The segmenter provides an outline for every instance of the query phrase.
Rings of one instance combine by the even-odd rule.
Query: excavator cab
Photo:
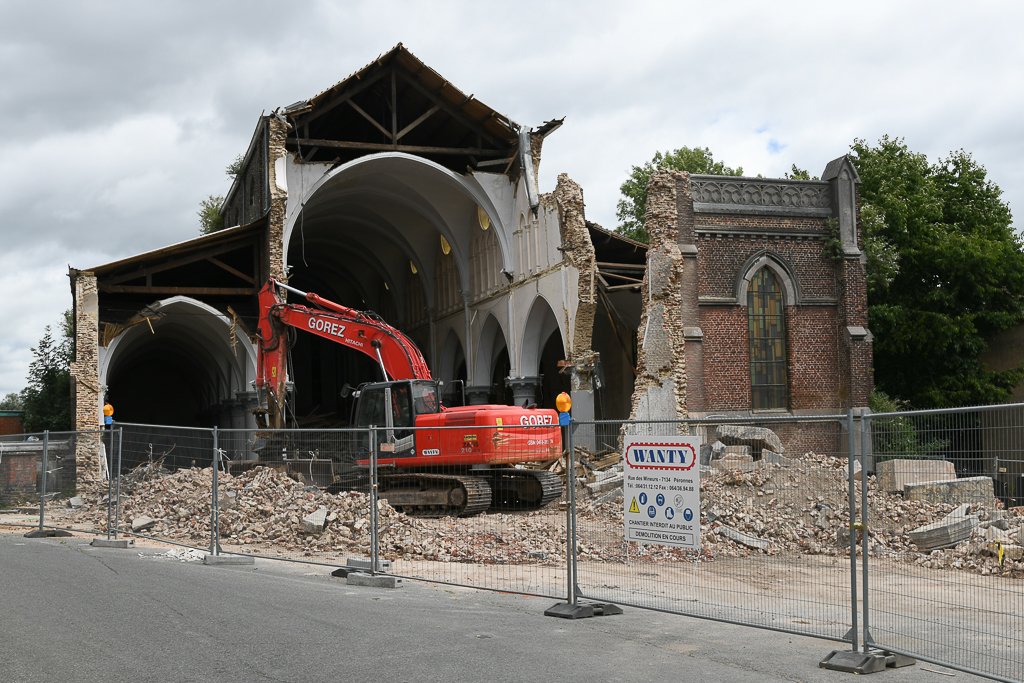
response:
[[[403,380],[362,385],[356,394],[357,401],[353,426],[358,427],[375,426],[385,428],[376,432],[378,445],[382,443],[394,443],[394,457],[413,456],[414,434],[412,428],[416,425],[416,416],[441,412],[437,380]]]

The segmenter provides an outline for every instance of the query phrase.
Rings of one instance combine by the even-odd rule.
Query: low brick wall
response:
[[[20,434],[24,432],[21,415],[4,412],[0,412],[0,435]]]
[[[4,453],[0,459],[0,505],[11,506],[31,500],[38,500],[37,477],[39,456],[32,454],[16,454]]]

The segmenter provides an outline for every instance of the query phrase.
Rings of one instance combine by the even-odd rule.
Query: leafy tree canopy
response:
[[[30,365],[26,386],[20,394],[21,408],[26,412],[23,421],[26,432],[39,432],[45,430],[57,431],[70,430],[73,426],[70,386],[70,365],[73,353],[73,321],[71,311],[66,311],[61,326],[61,336],[54,340],[50,325],[45,328],[44,336],[32,351],[35,358]]]
[[[219,231],[225,228],[224,219],[220,212],[220,208],[224,201],[224,196],[209,195],[207,199],[201,200],[200,209],[197,213],[200,220],[200,233],[204,235]],[[244,155],[240,154],[225,168],[225,174],[233,181],[241,174],[244,161]]]
[[[994,403],[1007,400],[1013,387],[1024,379],[1024,367],[1004,372],[991,372],[979,366],[978,356],[987,349],[986,339],[1024,320],[1024,246],[1013,230],[1011,213],[998,186],[988,179],[986,170],[965,151],[956,151],[932,166],[924,155],[910,151],[902,139],[883,137],[875,147],[858,138],[851,147],[852,159],[861,177],[861,213],[868,272],[869,323],[874,335],[875,384],[883,391],[918,408]]]
[[[13,392],[9,392],[0,402],[0,410],[18,411],[22,409],[22,406],[20,394]]]
[[[619,187],[624,199],[618,200],[616,216],[620,222],[617,232],[627,237],[645,243],[649,242],[644,226],[647,202],[647,186],[650,176],[657,170],[663,168],[690,172],[696,174],[706,174],[740,176],[743,171],[742,167],[732,168],[725,166],[724,162],[715,162],[709,148],[682,148],[664,153],[657,152],[652,159],[641,166],[633,166],[628,179]]]
[[[197,214],[200,220],[200,233],[204,235],[219,231],[224,228],[224,219],[220,211],[220,207],[224,200],[224,196],[218,196],[210,195],[208,198],[201,201],[201,207]]]

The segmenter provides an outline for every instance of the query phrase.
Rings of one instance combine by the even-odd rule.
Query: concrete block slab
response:
[[[26,533],[22,537],[29,538],[38,538],[61,537],[73,537],[72,533],[63,530],[45,529],[41,530],[37,529]]]
[[[953,462],[938,460],[925,460],[895,459],[879,463],[876,468],[879,487],[885,493],[903,492],[906,483],[931,482],[943,480],[956,480],[956,474]]]
[[[959,479],[918,482],[914,483],[908,482],[904,484],[904,492],[908,500],[924,501],[934,503],[950,503],[954,504],[973,503],[990,504],[994,496],[994,485],[991,477],[980,476]]]
[[[372,560],[368,558],[363,558],[349,557],[346,561],[346,565],[351,568],[363,569],[369,572],[372,567]],[[385,559],[378,559],[378,563],[377,572],[392,572],[392,567],[391,560]]]
[[[89,544],[94,547],[113,548],[126,549],[135,547],[135,539],[130,539],[120,538],[116,539],[98,538],[94,538]]]
[[[222,566],[254,565],[254,557],[235,555],[212,555],[206,554],[203,559],[203,565]]]
[[[354,572],[347,575],[346,581],[348,585],[354,585],[381,588],[397,588],[403,584],[403,579],[391,575],[383,574],[379,574],[375,576],[367,573]]]

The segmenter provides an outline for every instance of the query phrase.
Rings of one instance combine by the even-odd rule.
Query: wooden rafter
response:
[[[499,150],[472,148],[444,147],[404,145],[395,145],[384,143],[370,143],[313,139],[304,139],[288,138],[286,142],[314,146],[347,149],[353,149],[373,151],[402,151],[414,153],[449,155],[473,155],[493,157],[508,155],[508,150]]]
[[[153,266],[145,267],[129,273],[103,280],[101,284],[109,286],[144,277],[149,277],[153,274],[203,260],[207,260],[211,257],[253,245],[253,241],[246,241],[241,243],[231,242],[199,251],[191,255],[169,261]]]
[[[308,115],[302,118],[298,125],[306,125],[337,107],[347,102],[354,96],[375,83],[382,78],[390,73],[391,69],[383,69],[372,77],[360,82],[349,90],[338,96],[338,98],[316,109]]]
[[[395,70],[397,75],[422,94],[437,104],[448,113],[459,121],[479,134],[489,143],[497,147],[507,149],[508,143],[500,141],[494,137],[481,127],[470,120],[456,108],[446,102],[437,94],[432,92],[424,86],[418,80],[400,71]]]
[[[131,286],[109,285],[98,282],[98,288],[109,293],[130,293],[163,294],[204,295],[225,295],[250,296],[258,293],[255,288],[205,287],[171,286]]]
[[[403,137],[429,118],[435,113],[441,109],[440,105],[435,105],[419,117],[396,134],[396,141]]]
[[[386,129],[364,110],[352,100],[349,98],[348,103],[353,109],[374,126],[389,139],[393,139],[392,133]]]

